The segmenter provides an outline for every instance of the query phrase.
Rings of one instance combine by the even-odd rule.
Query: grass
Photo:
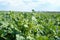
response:
[[[23,12],[9,11],[0,11],[0,40],[60,40],[60,12]]]

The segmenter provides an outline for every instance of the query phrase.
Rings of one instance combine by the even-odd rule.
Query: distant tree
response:
[[[32,8],[32,12],[35,12],[34,8],[33,10]]]
[[[31,10],[34,11],[34,9]]]

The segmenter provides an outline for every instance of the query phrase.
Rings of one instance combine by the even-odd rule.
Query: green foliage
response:
[[[43,12],[44,13],[40,12],[41,13],[36,12],[32,13],[34,12],[15,12],[11,11],[7,12],[0,11],[0,40],[60,40],[60,13],[54,13],[50,12],[52,13],[46,12],[45,13]],[[32,11],[34,11],[33,9]]]

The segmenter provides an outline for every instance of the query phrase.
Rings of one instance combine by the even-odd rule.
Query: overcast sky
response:
[[[8,12],[8,10],[21,11],[31,11],[33,9],[37,11],[60,11],[60,0],[0,0],[0,10],[7,10]]]

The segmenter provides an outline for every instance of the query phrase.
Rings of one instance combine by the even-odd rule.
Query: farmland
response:
[[[0,11],[0,40],[60,40],[60,12],[22,12],[8,11]]]

